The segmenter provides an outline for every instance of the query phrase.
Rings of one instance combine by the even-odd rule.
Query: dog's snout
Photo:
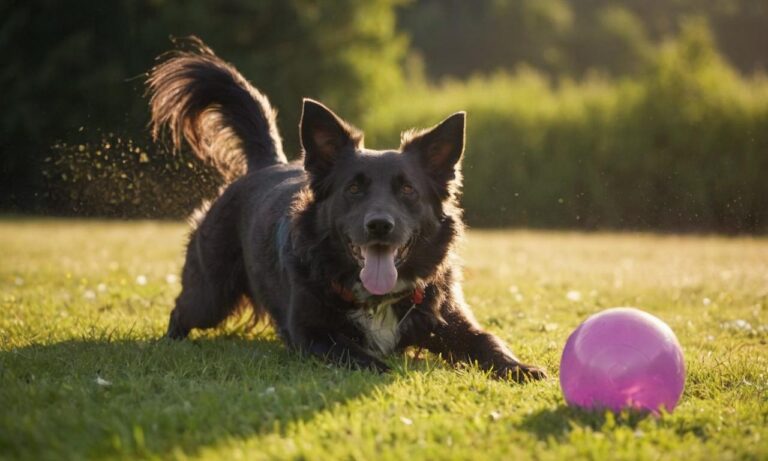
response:
[[[379,238],[388,236],[394,230],[394,220],[391,216],[380,214],[370,216],[366,219],[365,226],[369,236]]]

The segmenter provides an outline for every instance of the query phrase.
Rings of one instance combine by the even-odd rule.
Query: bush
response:
[[[297,123],[303,95],[318,98],[351,115],[399,90],[402,82],[400,64],[407,48],[406,38],[396,30],[394,10],[401,0],[317,2],[313,0],[269,1],[230,0],[225,2],[173,2],[149,0],[120,0],[95,3],[89,0],[73,0],[64,2],[4,2],[0,9],[0,47],[4,52],[0,76],[5,110],[0,113],[0,210],[44,211],[50,213],[96,213],[87,201],[76,209],[65,202],[46,200],[53,192],[43,187],[56,178],[43,178],[44,158],[59,155],[53,144],[91,145],[100,142],[100,133],[116,133],[146,147],[147,101],[143,98],[145,74],[155,62],[155,57],[173,47],[168,35],[180,37],[197,34],[223,58],[235,64],[242,73],[267,94],[280,113],[279,118],[288,154],[298,153]],[[132,211],[123,205],[116,215]],[[55,184],[57,194],[67,184]]]
[[[563,81],[553,89],[544,77],[525,68],[512,75],[504,73],[470,79],[466,82],[448,81],[438,86],[415,84],[407,94],[369,112],[364,124],[369,145],[396,145],[401,127],[431,125],[460,108],[469,111],[467,149],[464,165],[466,217],[475,226],[508,226],[656,229],[740,232],[765,232],[768,228],[768,182],[762,179],[768,168],[768,81],[764,78],[742,79],[720,59],[704,24],[688,23],[678,41],[664,45],[642,77],[612,82],[593,78],[582,83]]]

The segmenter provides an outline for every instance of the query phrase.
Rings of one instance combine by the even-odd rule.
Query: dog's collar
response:
[[[352,290],[344,286],[337,281],[333,281],[331,284],[332,291],[341,297],[344,301],[356,304],[360,304]],[[417,286],[410,294],[410,299],[413,305],[419,305],[423,302],[425,295],[425,291],[421,286]],[[407,296],[407,292],[404,292],[400,299],[401,299]]]

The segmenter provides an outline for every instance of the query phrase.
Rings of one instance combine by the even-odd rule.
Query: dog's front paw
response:
[[[534,381],[546,379],[548,376],[544,369],[536,366],[517,363],[502,367],[495,372],[495,373],[498,378],[514,381],[520,383],[525,383],[530,381]]]
[[[382,361],[374,357],[365,357],[367,358],[355,360],[355,365],[360,369],[368,369],[380,373],[385,373],[390,371],[392,369]]]

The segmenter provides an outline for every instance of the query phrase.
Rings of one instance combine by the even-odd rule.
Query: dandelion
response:
[[[543,324],[540,329],[543,332],[551,332],[557,330],[559,326],[557,323],[553,323],[549,322]]]
[[[139,275],[138,277],[137,275],[136,282],[137,284],[143,286],[147,284],[147,277],[144,275]]]
[[[567,292],[566,297],[567,299],[571,301],[576,302],[580,301],[582,298],[582,296],[580,292],[576,290],[571,290]]]
[[[722,323],[720,328],[727,330],[732,330],[748,332],[752,331],[753,329],[752,325],[748,321],[741,319],[737,319],[731,321]]]

